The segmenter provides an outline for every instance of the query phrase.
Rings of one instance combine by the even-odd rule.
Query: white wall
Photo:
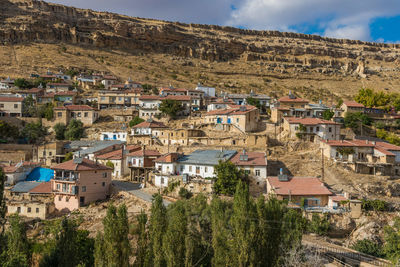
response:
[[[100,139],[101,140],[113,140],[127,141],[127,132],[101,132]],[[107,134],[108,138],[108,139],[106,137]]]

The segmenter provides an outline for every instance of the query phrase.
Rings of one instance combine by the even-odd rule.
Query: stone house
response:
[[[21,117],[23,114],[23,102],[24,98],[20,97],[12,96],[0,96],[0,116]]]
[[[68,89],[72,86],[70,84],[66,83],[47,83],[46,88],[46,92],[49,93],[66,92],[70,90]]]
[[[289,93],[289,94],[290,95],[279,98],[278,101],[277,105],[278,107],[295,108],[305,108],[305,106],[310,102],[307,100],[296,96],[290,92]]]
[[[160,129],[164,129],[168,128],[161,122],[156,121],[152,119],[148,119],[148,120],[138,124],[132,127],[131,131],[131,135],[153,135],[153,131],[156,130]]]
[[[275,197],[279,200],[285,200],[300,206],[302,203],[303,198],[305,207],[324,207],[328,205],[329,200],[329,196],[334,195],[318,178],[312,177],[289,177],[286,175],[281,174],[276,177],[269,177],[266,179],[267,189],[267,195],[270,197]]]
[[[241,153],[237,153],[234,157],[229,160],[239,168],[243,169],[249,176],[254,178],[259,184],[264,183],[267,176],[267,158],[266,153],[262,152],[249,152],[244,149]]]
[[[258,130],[259,119],[260,121],[259,111],[256,107],[249,105],[228,105],[228,108],[219,110],[219,109],[208,112],[204,115],[204,123],[212,123],[216,125],[231,125],[237,128],[243,132],[250,132]]]
[[[135,107],[139,106],[142,89],[138,88],[133,89],[116,91],[111,90],[107,91],[103,90],[98,92],[98,105],[99,109],[112,108],[116,108]]]
[[[341,107],[340,107],[343,111],[342,116],[343,114],[343,118],[344,117],[346,113],[359,112],[365,113],[364,112],[365,110],[365,106],[362,104],[358,103],[355,101],[344,101]]]
[[[140,181],[144,179],[148,180],[150,171],[154,170],[155,164],[155,160],[162,155],[156,150],[150,150],[143,147],[143,149],[132,152],[127,154],[127,158],[128,166],[131,171],[131,180]]]
[[[54,179],[51,180],[51,186],[54,197],[55,208],[60,211],[71,211],[95,201],[106,199],[110,194],[110,187],[111,183],[112,169],[106,166],[87,159],[78,158],[54,166],[51,168],[55,171]]]
[[[341,124],[331,121],[329,121],[317,118],[305,118],[285,117],[284,120],[283,129],[288,133],[291,138],[297,138],[296,134],[301,134],[312,142],[315,141],[315,136],[317,136],[321,139],[326,140],[340,140],[340,134]],[[302,127],[305,129],[302,132]]]
[[[80,120],[83,124],[83,125],[88,126],[92,125],[98,118],[99,116],[98,111],[91,107],[87,105],[66,105],[68,106],[55,107],[54,109],[55,119],[54,123],[63,123],[67,126],[71,120],[74,119]]]
[[[66,151],[65,150],[65,145],[69,142],[63,141],[54,141],[56,142],[47,143],[43,145],[40,145],[38,148],[37,160],[43,164],[49,166],[54,165],[52,164],[60,163],[64,160]]]

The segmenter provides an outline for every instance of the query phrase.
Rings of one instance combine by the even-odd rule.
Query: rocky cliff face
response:
[[[208,25],[174,23],[147,19],[135,18],[110,13],[85,10],[33,0],[1,0],[0,11],[0,41],[4,44],[17,44],[33,42],[52,43],[57,43],[61,42],[80,45],[118,49],[135,52],[145,52],[169,54],[182,57],[191,57],[211,61],[228,61],[232,60],[257,61],[268,70],[282,73],[291,72],[299,73],[316,72],[324,74],[334,73],[358,75],[362,77],[380,70],[381,66],[391,62],[390,68],[397,68],[399,62],[400,44],[382,44],[342,39],[324,38],[319,36],[271,31],[256,31]]]

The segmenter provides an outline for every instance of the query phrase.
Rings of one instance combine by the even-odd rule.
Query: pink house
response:
[[[110,192],[112,169],[89,159],[80,159],[75,159],[53,166],[52,168],[55,172],[54,179],[51,180],[52,190],[54,196],[55,208],[60,211],[63,210],[67,210],[71,211],[94,201],[105,199],[109,196]]]

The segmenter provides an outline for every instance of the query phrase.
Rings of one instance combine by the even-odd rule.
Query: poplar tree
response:
[[[6,247],[6,243],[4,239],[4,225],[6,221],[5,219],[6,207],[4,197],[4,185],[6,177],[4,173],[2,168],[0,168],[0,254],[1,256],[4,250],[5,252]]]
[[[232,230],[232,241],[231,256],[234,261],[234,266],[249,266],[252,261],[254,251],[255,231],[255,221],[254,206],[249,196],[249,190],[247,185],[239,179],[234,197],[233,208],[233,213],[230,222]]]
[[[156,194],[153,199],[152,203],[150,220],[149,224],[150,246],[147,262],[152,266],[158,267],[162,266],[166,266],[166,264],[163,249],[163,237],[165,232],[167,228],[167,221],[166,217],[167,213],[165,206],[163,204],[163,200],[161,194]]]
[[[128,223],[126,206],[122,205],[117,209],[112,203],[108,208],[106,216],[103,221],[104,229],[104,237],[103,244],[104,248],[99,247],[100,243],[96,245],[96,262],[103,262],[105,266],[115,266],[122,267],[129,266],[129,262],[130,248],[128,236],[129,230],[129,225]],[[98,250],[104,250],[104,258],[99,259]]]
[[[148,220],[147,216],[144,212],[143,209],[140,214],[136,217],[138,221],[136,230],[137,240],[136,252],[135,253],[136,258],[134,266],[149,266],[146,261],[149,247],[149,238],[148,233],[146,229],[146,225]]]
[[[185,212],[185,207],[183,201],[178,201],[169,209],[168,214],[168,222],[167,229],[163,238],[163,248],[167,265],[169,267],[180,266],[184,266],[185,258],[185,240],[187,232],[187,220]]]
[[[2,266],[29,266],[29,264],[31,259],[30,246],[29,242],[27,238],[25,226],[21,221],[19,215],[12,215],[9,220],[10,223],[10,227],[7,233],[7,249],[4,253],[6,254],[5,257],[2,257],[4,262]]]

